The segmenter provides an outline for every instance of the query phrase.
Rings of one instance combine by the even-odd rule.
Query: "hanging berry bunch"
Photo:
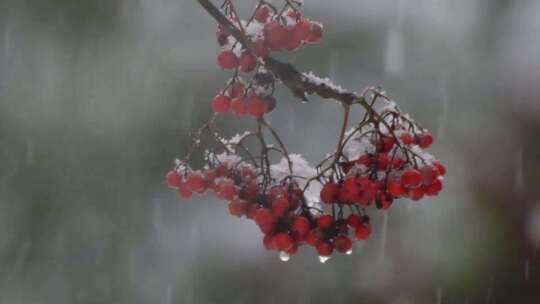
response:
[[[296,0],[284,0],[281,6],[260,0],[249,20],[241,20],[232,0],[226,0],[219,9],[208,0],[197,0],[218,23],[217,39],[221,49],[217,58],[218,64],[222,69],[233,70],[232,77],[211,103],[215,114],[193,134],[190,150],[165,177],[169,186],[176,189],[181,197],[189,198],[194,194],[213,193],[220,199],[228,202],[229,211],[232,215],[253,220],[263,234],[262,240],[266,249],[278,251],[282,260],[287,261],[303,245],[314,247],[323,263],[335,252],[349,254],[352,250],[352,240],[367,240],[372,231],[367,210],[370,206],[387,211],[398,197],[418,200],[425,196],[435,196],[442,190],[445,167],[426,151],[433,142],[433,136],[408,116],[400,111],[397,105],[379,89],[369,87],[360,94],[348,91],[311,73],[300,73],[294,66],[273,58],[271,52],[292,51],[308,44],[319,42],[322,37],[323,25],[303,17],[299,10],[303,2]],[[310,94],[338,101],[343,108],[343,120],[335,150],[313,168],[300,154],[290,154],[278,134],[266,120],[265,115],[276,108],[276,100],[273,96],[275,87],[280,82],[295,96],[305,102]],[[253,115],[256,125],[253,129],[229,139],[222,138],[213,128],[215,120],[229,112],[237,116]],[[194,152],[209,139],[205,152],[206,165],[200,170],[191,169],[189,162]],[[365,108],[365,114],[354,123],[350,116],[353,105]]]
[[[230,24],[236,28],[250,46],[246,45],[233,36],[228,26],[219,24],[217,32],[217,39],[221,49],[217,57],[218,66],[225,70],[234,70],[234,75],[228,82],[227,86],[214,98],[212,105],[214,111],[221,114],[231,112],[238,116],[250,115],[256,117],[260,117],[264,114],[272,111],[276,105],[276,101],[272,96],[275,86],[275,76],[267,70],[263,62],[272,52],[293,51],[307,44],[320,42],[322,35],[322,24],[302,17],[297,8],[301,3],[297,1],[285,1],[283,7],[279,8],[266,1],[260,1],[249,21],[240,20],[232,1],[225,1],[222,5],[222,12]]]

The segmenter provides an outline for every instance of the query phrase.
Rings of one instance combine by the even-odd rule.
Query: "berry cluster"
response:
[[[365,208],[373,203],[380,209],[389,209],[395,199],[408,197],[413,200],[419,200],[425,196],[435,196],[442,190],[443,180],[446,170],[442,163],[425,151],[432,145],[434,140],[432,134],[416,125],[412,120],[401,114],[395,104],[390,103],[380,114],[381,121],[374,123],[366,123],[354,128],[347,133],[348,138],[343,147],[345,161],[339,163],[340,170],[329,177],[320,193],[321,201],[327,204],[336,204],[357,205]]]
[[[288,65],[286,71],[270,66],[277,61],[269,57],[271,52],[296,49],[305,44],[318,42],[322,35],[322,25],[301,17],[299,0],[285,0],[281,8],[262,0],[258,4],[250,19],[246,21],[240,19],[231,0],[225,0],[219,11],[209,0],[198,0],[219,23],[217,37],[222,50],[218,56],[219,66],[224,69],[234,69],[234,75],[223,90],[211,102],[215,113],[192,137],[192,144],[185,158],[177,161],[176,167],[166,175],[167,184],[183,198],[213,192],[220,199],[228,202],[229,211],[232,215],[253,220],[263,234],[263,244],[266,249],[280,251],[280,258],[286,262],[303,245],[312,246],[323,263],[335,252],[348,254],[352,252],[353,240],[367,240],[373,232],[367,210],[371,205],[382,210],[388,210],[396,199],[407,198],[414,200],[436,195],[442,190],[446,168],[427,151],[434,141],[432,134],[401,112],[395,103],[380,90],[369,87],[359,96],[311,73],[299,73]],[[314,93],[324,98],[337,99],[343,107],[344,117],[335,150],[313,168],[301,155],[289,153],[282,139],[265,119],[265,115],[277,107],[273,94],[277,79],[299,97]],[[214,121],[229,111],[238,116],[250,115],[256,118],[256,128],[229,139],[222,138],[214,129]],[[205,147],[205,164],[202,170],[193,170],[189,164],[193,152],[202,145],[204,136],[213,142]],[[367,111],[349,130],[351,109],[356,104]],[[279,156],[280,162],[273,162],[275,152]],[[240,75],[251,78],[245,82]]]
[[[285,260],[298,251],[299,246],[306,244],[315,248],[323,262],[335,251],[350,254],[352,250],[352,242],[348,235],[349,230],[353,229],[357,240],[364,240],[368,238],[371,232],[368,216],[352,213],[345,219],[335,220],[334,216],[323,214],[323,211],[315,207],[311,207],[306,204],[304,193],[298,183],[290,177],[271,185],[266,185],[260,180],[261,172],[255,167],[229,155],[225,154],[214,155],[209,154],[209,162],[204,170],[195,171],[181,164],[167,174],[166,179],[169,187],[177,189],[179,195],[183,198],[189,198],[195,193],[202,194],[213,192],[219,199],[228,201],[228,208],[231,215],[239,217],[245,217],[254,221],[264,235],[263,240],[264,247],[269,250],[276,250],[281,252],[281,258]]]
[[[223,90],[213,99],[212,106],[215,113],[221,114],[231,112],[238,116],[251,115],[255,117],[260,117],[264,114],[271,112],[276,106],[276,101],[272,95],[275,87],[275,77],[264,68],[264,61],[271,53],[284,50],[293,51],[307,44],[320,42],[322,35],[322,24],[302,17],[298,9],[300,2],[287,1],[283,7],[279,8],[267,2],[260,1],[253,14],[249,20],[241,20],[237,14],[232,1],[225,1],[222,7],[224,13],[232,23],[240,29],[250,44],[249,46],[241,44],[233,37],[228,29],[222,25],[218,26],[217,37],[221,50],[217,57],[217,61],[220,68],[228,70],[234,70],[234,75]],[[252,77],[245,83],[240,74]]]
[[[259,93],[253,88],[248,89],[247,90],[245,84],[236,76],[228,89],[226,94],[222,93],[214,97],[212,104],[213,111],[219,114],[231,112],[240,117],[248,114],[255,117],[259,117],[274,110],[276,106],[276,101],[273,96]]]

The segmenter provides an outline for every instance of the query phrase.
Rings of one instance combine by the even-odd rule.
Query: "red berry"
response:
[[[246,115],[247,113],[247,106],[243,99],[241,98],[233,98],[231,102],[231,109],[234,114],[240,117]]]
[[[425,148],[429,148],[432,144],[434,140],[432,134],[429,132],[425,132],[421,134],[419,138],[419,143],[420,147]]]
[[[316,245],[316,249],[319,255],[322,256],[329,256],[332,254],[333,250],[333,246],[327,241],[321,241]]]
[[[275,224],[273,223],[268,223],[270,224],[259,225],[259,227],[262,233],[267,234],[273,234],[275,231]]]
[[[269,16],[270,11],[268,6],[266,5],[262,5],[257,8],[257,9],[254,16],[255,20],[256,20],[261,23],[266,23]]]
[[[371,186],[372,183],[370,179],[366,176],[360,175],[362,176],[357,176],[356,179],[354,179],[358,186],[359,185],[362,189],[366,189]]]
[[[259,208],[258,204],[250,203],[247,204],[246,217],[249,219],[254,219],[256,213]]]
[[[334,220],[332,215],[323,215],[317,219],[317,225],[321,230],[325,230],[331,228],[332,225]]]
[[[407,193],[405,189],[403,188],[402,184],[396,181],[389,181],[387,187],[388,191],[393,197],[398,198],[403,196]]]
[[[220,52],[218,56],[218,62],[219,66],[223,69],[233,69],[237,67],[239,63],[238,59],[233,51],[229,50],[225,50],[221,52]]]
[[[338,236],[334,241],[333,245],[336,250],[341,253],[345,253],[349,252],[352,248],[352,241],[346,236]]]
[[[441,176],[444,176],[446,173],[446,169],[442,163],[440,161],[436,160],[437,161],[433,161],[433,166],[435,166],[439,172]]]
[[[208,188],[215,189],[216,185],[215,186],[215,181],[216,175],[215,170],[211,169],[208,169],[204,174],[204,181]]]
[[[364,240],[368,239],[371,234],[371,227],[370,223],[363,223],[363,224],[357,227],[355,231],[355,236],[357,240]]]
[[[189,190],[193,192],[197,192],[200,193],[205,192],[206,188],[203,177],[201,175],[197,174],[192,174],[186,177],[186,185]]]
[[[217,95],[213,100],[212,105],[213,111],[216,113],[225,113],[229,111],[231,102],[230,98],[222,95]]]
[[[356,214],[350,214],[347,219],[347,223],[351,228],[355,228],[361,225],[362,224],[362,220],[360,216]]]
[[[294,197],[291,197],[289,200],[290,208],[288,209],[293,210],[295,210],[299,208],[302,202],[301,201],[301,200]]]
[[[360,176],[355,179],[356,183],[359,187],[360,191],[357,192],[356,197],[354,201],[363,206],[369,205],[374,199],[378,191],[378,187],[377,183],[372,182],[368,177],[364,176]]]
[[[254,218],[257,225],[262,226],[268,225],[273,223],[274,222],[274,218],[272,212],[268,209],[264,208],[260,208],[255,214]]]
[[[254,54],[258,57],[265,58],[269,56],[270,52],[270,51],[264,40],[261,39],[256,41],[253,44],[253,50]]]
[[[311,24],[309,21],[305,20],[301,20],[293,27],[291,35],[293,40],[299,41],[302,42],[307,40],[311,32]]]
[[[241,170],[241,175],[244,181],[249,181],[253,180],[256,176],[255,172],[249,167],[247,166],[243,166]]]
[[[237,187],[231,182],[227,181],[225,181],[220,183],[219,188],[220,189],[218,193],[217,192],[218,197],[224,200],[232,200],[236,195],[238,191]]]
[[[286,251],[288,250],[295,245],[295,241],[294,240],[289,234],[285,233],[280,233],[274,236],[274,242],[277,248],[282,251]]]
[[[244,83],[237,81],[232,84],[231,85],[228,91],[229,95],[229,96],[231,99],[240,97],[243,95],[245,87]]]
[[[315,22],[311,22],[311,27],[309,36],[307,38],[307,42],[312,43],[317,43],[321,40],[322,36],[322,32],[323,28],[322,29],[322,24]]]
[[[438,194],[442,189],[443,188],[443,184],[441,180],[440,179],[436,179],[431,185],[429,185],[425,191],[425,194],[429,196],[433,196]]]
[[[254,56],[247,52],[245,52],[241,57],[239,63],[241,72],[247,73],[251,72],[256,66],[257,62]]]
[[[329,204],[336,203],[337,197],[339,191],[339,187],[336,183],[332,182],[327,182],[323,187],[320,193],[320,197],[322,202]]]
[[[411,199],[415,201],[422,199],[425,193],[424,189],[420,187],[421,188],[414,188],[409,190],[408,194]]]
[[[414,143],[414,136],[409,133],[405,133],[401,134],[400,138],[404,145],[410,145]]]
[[[294,40],[290,39],[285,48],[289,51],[293,51],[301,47],[302,43],[302,42],[298,40]]]
[[[391,206],[393,202],[393,196],[388,193],[383,192],[379,195],[377,203],[377,207],[382,209],[385,210],[389,209]]]
[[[273,200],[284,197],[287,197],[287,189],[286,191],[285,187],[279,186],[275,186],[277,187],[273,187],[270,191],[270,198]]]
[[[379,152],[386,153],[387,153],[393,148],[394,144],[394,138],[389,136],[383,136],[378,144],[378,148]]]
[[[263,243],[264,247],[268,250],[276,250],[277,248],[275,244],[274,239],[272,235],[265,235],[265,237],[263,239]]]
[[[281,217],[285,215],[289,208],[290,207],[289,202],[286,198],[282,198],[273,202],[271,208],[274,215],[274,216],[279,217]]]
[[[365,191],[361,192],[358,194],[356,199],[355,202],[362,207],[366,207],[370,205],[373,201],[376,195],[376,190],[372,190],[368,191]]]
[[[386,170],[388,166],[389,162],[389,159],[387,154],[378,154],[378,155],[376,158],[377,168],[380,170]]]
[[[423,185],[431,185],[434,181],[439,176],[439,172],[437,168],[433,166],[425,166],[420,169],[422,176],[422,181]]]
[[[247,208],[247,203],[244,201],[236,200],[234,200],[230,202],[228,207],[231,214],[231,215],[235,216],[240,217],[245,214],[246,214]]]
[[[303,43],[302,39],[299,39],[294,36],[294,28],[289,28],[289,38],[285,47],[287,50],[292,51],[298,49]]]
[[[287,16],[291,18],[296,19],[301,16],[300,15],[299,12],[294,10],[288,10],[287,15]]]
[[[347,177],[343,184],[343,185],[338,193],[338,201],[351,203],[356,201],[358,198],[359,192],[358,185],[357,185],[354,177],[352,176],[348,176],[350,177]]]
[[[208,170],[204,172],[204,178],[206,182],[213,182],[216,177],[216,170],[212,169],[208,169]]]
[[[373,158],[369,155],[367,154],[365,154],[356,160],[356,163],[361,165],[368,166],[373,162]]]
[[[401,178],[401,182],[404,187],[409,187],[407,188],[415,187],[419,186],[422,181],[422,176],[420,172],[418,170],[414,169],[408,169],[402,174]]]
[[[241,195],[244,199],[249,200],[255,199],[258,194],[259,190],[259,188],[256,182],[254,181],[247,183],[241,192]]]
[[[266,111],[266,104],[264,100],[260,97],[258,95],[254,95],[247,99],[247,107],[248,111],[252,116],[257,117],[261,117]]]
[[[285,26],[281,24],[277,21],[273,21],[268,23],[264,27],[264,31],[265,35],[266,43],[270,49],[274,51],[278,51],[282,49],[286,46],[289,39],[289,32]]]
[[[191,190],[184,184],[183,184],[178,188],[177,192],[179,196],[186,199],[192,197],[193,194]]]
[[[306,243],[312,246],[315,246],[323,237],[322,231],[320,229],[316,228],[311,230],[310,230],[306,237]]]
[[[397,168],[401,167],[401,166],[404,162],[404,160],[397,156],[396,155],[392,161],[392,168],[396,169]]]
[[[167,183],[170,188],[179,188],[182,183],[182,179],[180,175],[174,170],[172,170],[167,173],[166,178]]]
[[[352,168],[355,164],[355,162],[342,162],[338,164],[340,165],[342,169],[345,174],[349,174],[348,173]]]
[[[297,184],[293,183],[291,184],[289,184],[287,188],[287,196],[292,200],[298,200],[302,198],[303,196],[303,192]]]
[[[310,226],[311,226],[309,221],[306,217],[302,216],[296,216],[292,224],[291,229],[295,234],[295,236],[296,236],[302,239],[307,235],[310,230]]]
[[[354,177],[356,176],[348,176],[345,180],[342,187],[344,191],[345,190],[351,192],[357,192],[359,187],[359,184],[357,184],[357,179]],[[364,178],[366,177],[361,177]]]
[[[227,163],[221,163],[215,168],[216,176],[219,177],[225,177],[229,175],[229,168]]]

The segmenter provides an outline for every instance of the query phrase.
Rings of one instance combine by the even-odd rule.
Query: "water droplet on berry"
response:
[[[324,264],[325,263],[330,259],[330,256],[319,256],[319,261]]]
[[[279,255],[280,260],[284,262],[286,262],[290,260],[290,255],[287,253],[283,251],[281,251]]]
[[[351,255],[353,251],[352,250],[353,249],[348,250],[346,253],[347,255]]]

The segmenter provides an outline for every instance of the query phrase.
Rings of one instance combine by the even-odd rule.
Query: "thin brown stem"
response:
[[[293,174],[293,164],[289,156],[289,154],[286,148],[286,147],[277,133],[271,126],[271,125],[267,123],[264,119],[265,118],[261,118],[261,121],[264,126],[268,129],[278,143],[281,148],[286,159],[287,160],[290,174]]]

